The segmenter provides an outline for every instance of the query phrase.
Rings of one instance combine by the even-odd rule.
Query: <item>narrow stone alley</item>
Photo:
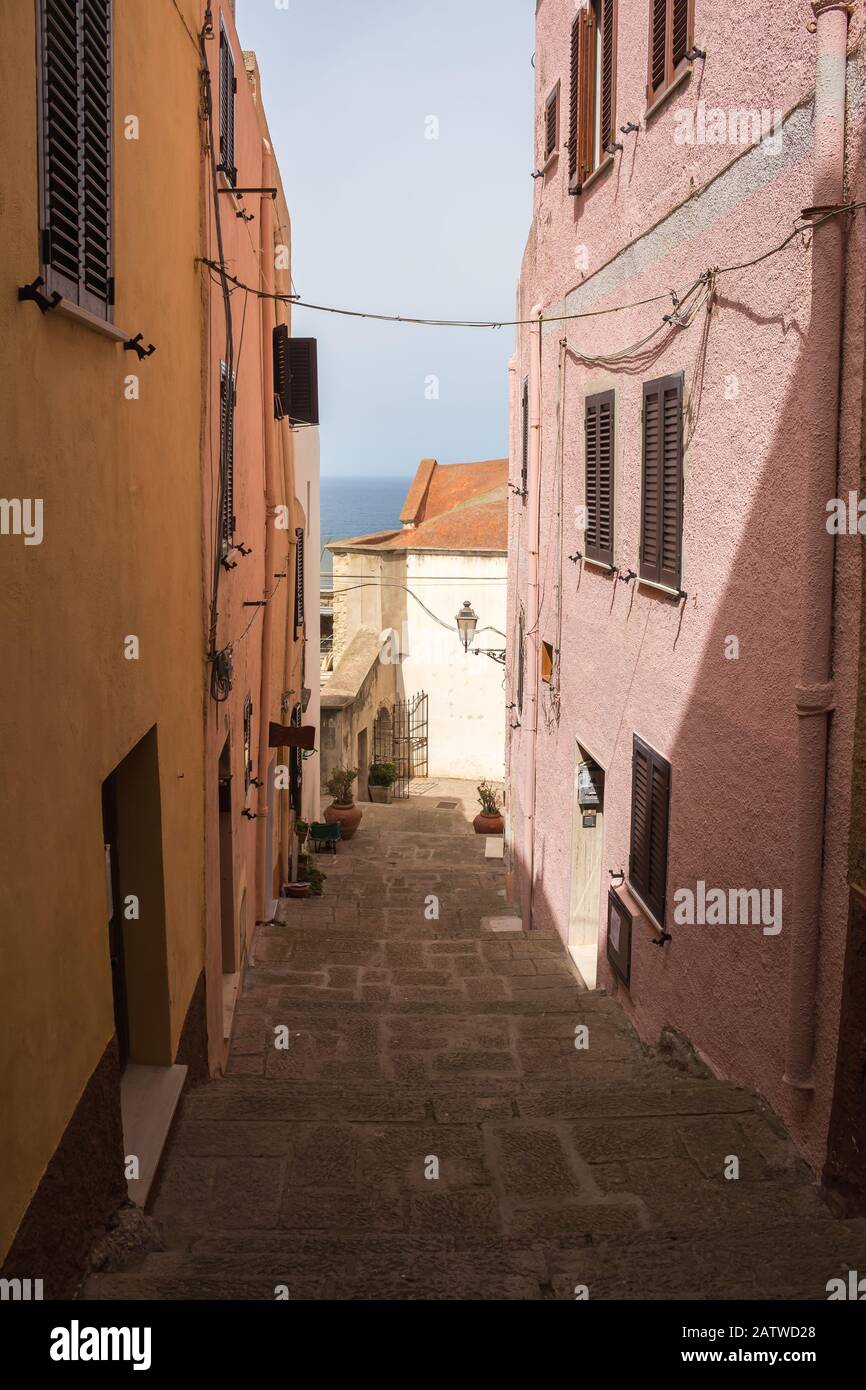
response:
[[[583,989],[556,937],[490,929],[490,921],[506,914],[502,860],[485,858],[485,839],[472,834],[467,800],[447,795],[441,808],[434,794],[391,806],[367,805],[357,838],[317,861],[327,878],[323,898],[279,904],[279,921],[259,927],[237,1010],[228,1074],[186,1095],[175,1123],[152,1210],[165,1244],[122,1269],[92,1275],[82,1296],[97,1299],[575,1299],[826,1298],[827,1280],[866,1266],[866,1222],[836,1220],[772,1114],[747,1091],[688,1073],[642,1047],[614,999]],[[730,1155],[739,1158],[739,1180],[723,1176]],[[575,1046],[581,1024],[588,1028],[588,1047]],[[288,1029],[288,1047],[276,1047],[280,1029]]]

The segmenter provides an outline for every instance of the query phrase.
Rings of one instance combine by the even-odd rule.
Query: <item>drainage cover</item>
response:
[[[437,802],[437,809],[453,809],[457,807],[459,803],[457,800],[445,800]]]

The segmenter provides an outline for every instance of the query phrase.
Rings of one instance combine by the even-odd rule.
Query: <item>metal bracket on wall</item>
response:
[[[132,338],[125,341],[123,345],[125,351],[135,351],[140,361],[153,354],[157,350],[151,342],[146,349],[143,346],[143,333],[138,333]]]
[[[56,308],[63,298],[59,292],[53,292],[50,298],[40,292],[45,280],[39,275],[31,284],[18,287],[17,295],[20,302],[31,300],[35,302],[43,315]]]

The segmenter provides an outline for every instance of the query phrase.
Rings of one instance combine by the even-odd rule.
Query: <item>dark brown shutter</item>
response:
[[[47,287],[103,317],[114,300],[112,257],[112,0],[41,0],[41,158],[43,199],[42,260],[45,267]]]
[[[296,544],[294,617],[294,634],[296,639],[303,630],[305,619],[304,579],[304,532],[302,528],[296,528],[295,532]]]
[[[529,385],[528,378],[524,378],[521,403],[522,429],[521,491],[521,495],[526,498],[528,490],[529,435]]]
[[[251,696],[247,695],[244,705],[243,716],[244,769],[245,777],[245,790],[249,789],[252,777],[253,764],[252,751],[252,723],[253,705]]]
[[[517,700],[518,714],[522,713],[523,707],[525,676],[525,614],[522,604],[519,609],[518,632],[518,665]]]
[[[235,101],[236,83],[234,61],[231,44],[225,29],[221,25],[220,38],[220,114],[219,137],[220,143],[219,166],[231,184],[236,184],[237,176],[235,165]]]
[[[671,63],[672,75],[676,72],[690,46],[690,11],[692,4],[692,0],[672,0],[672,24]]]
[[[668,0],[652,0],[650,38],[649,87],[648,96],[650,101],[666,86],[668,71]]]
[[[559,87],[557,86],[550,94],[547,100],[545,110],[545,158],[549,158],[556,151],[558,140],[559,106]]]
[[[220,414],[221,450],[225,468],[224,495],[221,523],[222,540],[227,548],[231,546],[235,529],[233,486],[234,438],[234,388],[229,389],[227,369],[225,363],[221,363],[221,410]]]
[[[319,425],[319,405],[317,359],[317,339],[308,338],[294,338],[285,334],[285,372],[275,390],[279,392],[285,415],[292,424],[301,423]]]
[[[616,0],[600,0],[601,18],[601,64],[599,105],[600,109],[600,149],[603,156],[606,145],[615,139],[614,126],[616,117],[615,104],[616,10]]]
[[[682,433],[683,376],[678,375],[645,384],[643,391],[643,449],[640,578],[678,590],[681,585],[682,553],[683,444]]]
[[[576,181],[578,190],[593,171],[595,164],[595,114],[596,92],[595,67],[595,14],[591,6],[580,10],[579,62],[578,163]]]
[[[633,742],[633,771],[629,882],[660,924],[664,926],[668,849],[671,770],[667,761],[635,735]]]
[[[614,455],[615,399],[613,390],[587,398],[585,406],[586,495],[587,523],[585,537],[585,551],[587,558],[613,566]]]
[[[569,187],[572,187],[577,170],[578,156],[579,106],[580,92],[580,68],[579,64],[580,48],[580,13],[573,20],[571,28],[570,55],[570,94],[568,148],[568,163]]]
[[[287,324],[278,324],[273,331],[273,386],[275,419],[283,419],[289,415],[289,369],[288,352],[289,332]]]

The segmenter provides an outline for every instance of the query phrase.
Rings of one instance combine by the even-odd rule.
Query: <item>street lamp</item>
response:
[[[478,619],[476,614],[472,608],[471,603],[467,600],[463,604],[461,609],[456,616],[457,628],[465,652],[468,652],[475,635]]]
[[[456,617],[457,629],[465,653],[470,651],[474,654],[483,654],[500,664],[505,664],[506,656],[506,649],[485,649],[473,648],[472,643],[476,633],[478,618],[468,599],[463,604]]]

